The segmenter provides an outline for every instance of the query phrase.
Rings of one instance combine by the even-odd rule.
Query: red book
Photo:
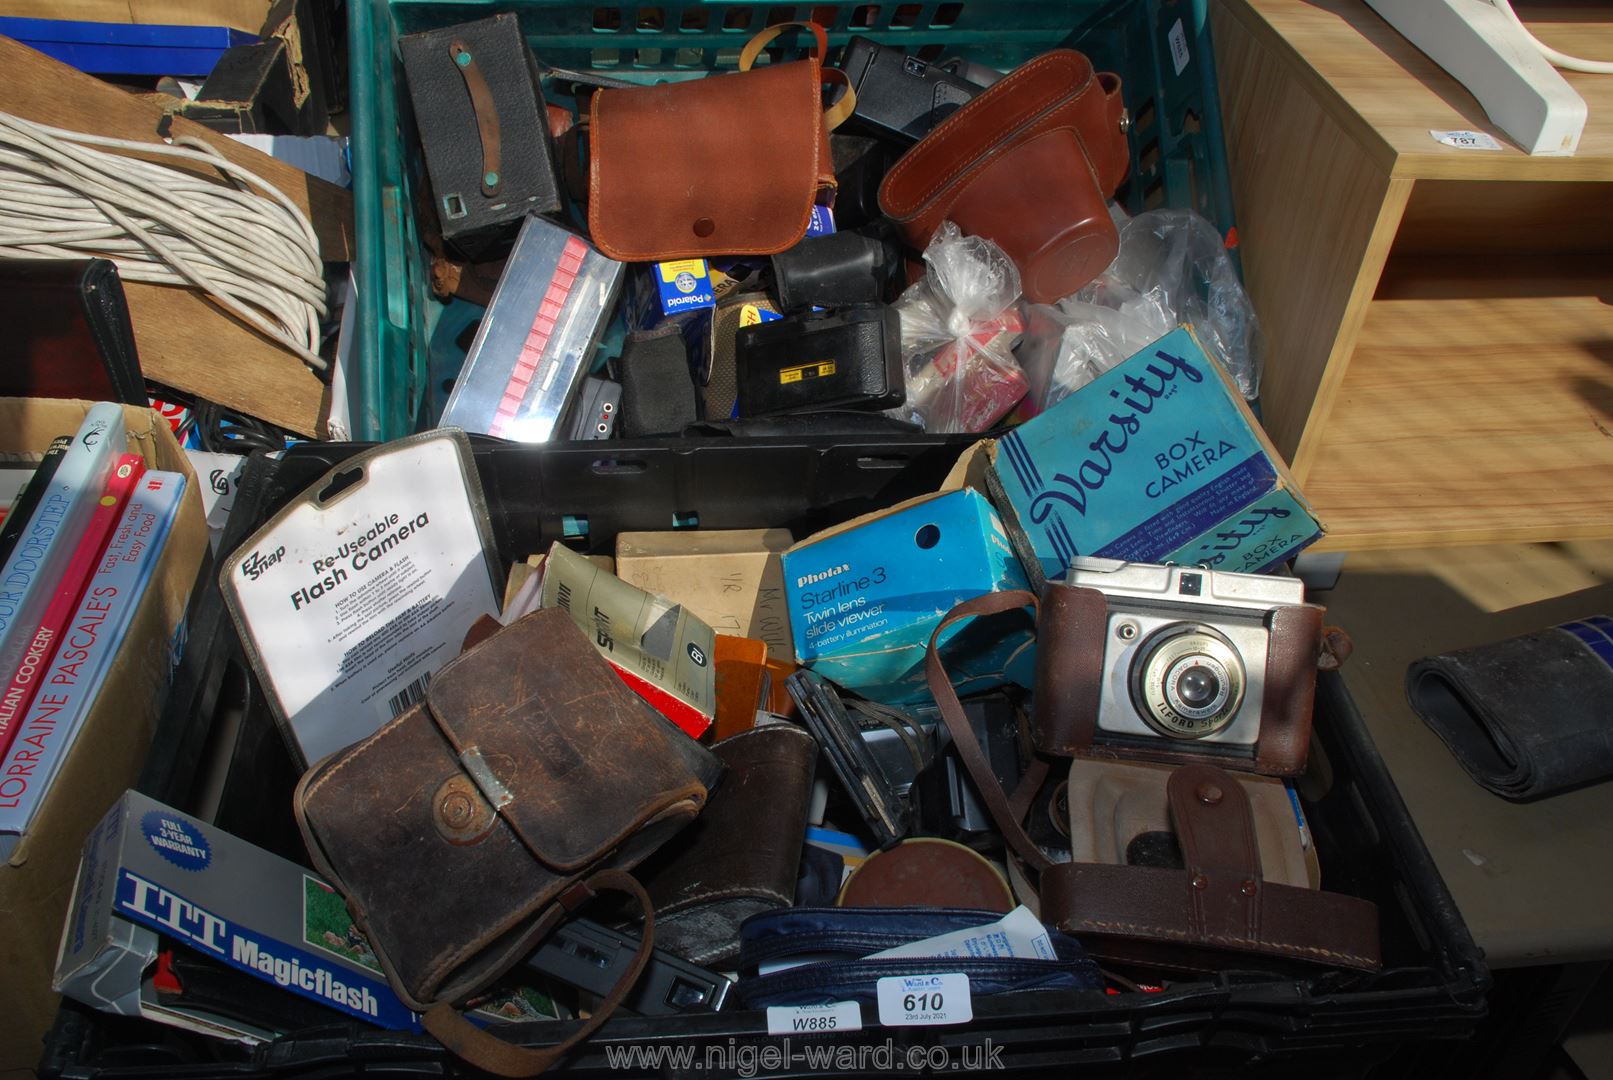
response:
[[[39,680],[49,669],[65,626],[75,613],[87,584],[97,569],[125,506],[146,468],[141,456],[127,453],[119,458],[87,525],[77,541],[70,560],[18,666],[0,697],[0,759],[8,752],[18,727],[17,718],[24,716],[36,693]]]

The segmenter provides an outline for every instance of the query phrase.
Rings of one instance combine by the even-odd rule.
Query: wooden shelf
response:
[[[1306,66],[1306,77],[1317,97],[1396,177],[1436,179],[1613,180],[1613,78],[1567,71],[1562,75],[1587,102],[1590,117],[1577,154],[1571,157],[1530,157],[1493,125],[1472,95],[1360,0],[1251,0],[1230,5],[1235,16]],[[1613,5],[1582,3],[1516,3],[1520,16],[1543,42],[1570,54],[1594,58],[1613,57]],[[1496,136],[1505,145],[1502,151],[1472,151],[1443,146],[1430,135],[1430,130],[1483,130]]]
[[[1331,533],[1320,547],[1346,550],[1456,543],[1547,541],[1607,536],[1613,527],[1609,504],[1613,479],[1613,307],[1594,295],[1372,301],[1304,490]]]
[[[1334,550],[1613,537],[1613,167],[1613,78],[1567,74],[1590,105],[1590,122],[1575,158],[1530,157],[1511,145],[1494,152],[1456,150],[1435,142],[1429,130],[1485,130],[1505,142],[1471,95],[1359,0],[1221,0],[1212,7],[1220,87],[1247,286],[1269,339],[1262,393],[1263,421],[1330,533],[1321,546]],[[1577,55],[1613,56],[1613,5],[1530,3],[1519,12],[1544,40]]]

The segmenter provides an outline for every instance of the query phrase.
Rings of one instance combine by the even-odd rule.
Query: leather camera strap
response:
[[[643,887],[628,872],[610,869],[597,872],[567,890],[540,921],[543,937],[558,927],[574,910],[601,892],[622,892],[636,900],[644,916],[641,942],[632,963],[611,991],[577,1030],[554,1046],[534,1049],[516,1046],[470,1023],[457,1008],[446,1002],[435,1004],[422,1016],[423,1027],[455,1055],[478,1068],[502,1077],[519,1078],[534,1076],[548,1069],[602,1026],[630,992],[645,967],[653,946],[653,907]]]
[[[1179,767],[1166,782],[1171,815],[1183,856],[1184,870],[1075,862],[1055,865],[1041,875],[1041,918],[1069,932],[1087,936],[1089,948],[1098,955],[1169,968],[1213,971],[1227,967],[1227,952],[1372,970],[1380,965],[1377,906],[1359,898],[1268,882],[1263,879],[1248,797],[1236,777],[1212,765],[1198,764]]]
[[[1010,799],[995,775],[956,694],[937,651],[940,635],[952,624],[965,619],[1038,606],[1037,597],[1026,590],[989,593],[960,603],[949,611],[931,635],[925,659],[926,679],[957,752],[995,823],[1014,852],[1039,873],[1051,865],[1021,824],[1035,794],[1047,775],[1047,765],[1039,760],[1026,773]]]
[[[847,75],[839,69],[825,66],[828,48],[826,32],[820,24],[807,21],[787,21],[770,26],[753,36],[744,47],[739,57],[738,70],[742,72],[749,70],[766,46],[790,28],[810,29],[816,40],[815,62],[819,67],[822,81],[836,83],[844,88],[843,94],[825,112],[825,128],[832,133],[855,111],[856,93]]]
[[[498,111],[490,89],[472,51],[463,41],[455,40],[450,44],[449,52],[464,81],[476,119],[482,152],[481,177],[481,191],[487,198],[496,196],[501,186],[501,131]]]

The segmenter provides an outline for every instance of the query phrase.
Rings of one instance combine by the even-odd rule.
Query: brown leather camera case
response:
[[[1280,884],[1265,875],[1248,796],[1239,779],[1216,767],[1197,763],[1174,770],[1167,784],[1171,820],[1183,853],[1184,869],[1073,862],[1054,865],[1042,873],[1041,910],[1043,918],[1082,938],[1096,956],[1169,970],[1213,972],[1250,964],[1241,955],[1260,956],[1263,965],[1314,964],[1373,970],[1380,966],[1377,906],[1355,897]]]
[[[588,214],[591,237],[602,253],[621,261],[652,261],[725,255],[778,254],[802,238],[821,191],[831,196],[836,184],[827,133],[848,114],[856,97],[850,91],[826,114],[819,105],[824,78],[844,81],[844,73],[820,66],[827,44],[823,28],[811,23],[784,23],[769,28],[746,44],[736,73],[681,82],[597,91],[591,104]],[[817,55],[803,60],[750,68],[763,46],[791,25],[806,27],[816,36]]]
[[[700,965],[722,965],[738,958],[740,924],[751,915],[791,905],[794,898],[818,750],[816,739],[797,725],[778,723],[753,728],[717,742],[711,749],[729,771],[699,818],[640,867],[640,875],[654,905],[659,947]]]
[[[1033,721],[1034,739],[1044,752],[1062,755],[1189,764],[1208,760],[1232,769],[1289,777],[1304,771],[1309,746],[1317,665],[1322,647],[1322,608],[1310,604],[1275,608],[1268,616],[1268,645],[1261,710],[1260,734],[1251,758],[1243,748],[1201,741],[1183,743],[1163,736],[1145,743],[1130,741],[1123,748],[1104,744],[1097,728],[1108,618],[1106,597],[1098,590],[1051,583],[1043,592],[1038,625],[1036,693]]]
[[[1164,764],[1078,759],[1071,761],[1066,790],[1071,861],[1126,865],[1128,848],[1138,837],[1152,833],[1175,834],[1167,784],[1176,769]],[[1301,888],[1316,888],[1319,884],[1319,867],[1303,844],[1288,792],[1279,778],[1242,774],[1234,778],[1247,795],[1263,877],[1270,882]]]
[[[994,777],[935,649],[944,629],[960,620],[1036,604],[1033,593],[1014,591],[982,595],[953,607],[934,630],[926,657],[926,679],[960,756],[1009,848],[1029,872],[1039,875],[1039,915],[1047,923],[1080,936],[1093,955],[1173,971],[1216,972],[1230,967],[1320,965],[1374,970],[1381,964],[1377,906],[1355,897],[1280,884],[1266,878],[1248,796],[1238,778],[1201,760],[1174,770],[1167,783],[1171,823],[1183,854],[1184,870],[1087,862],[1053,862],[1027,833],[1022,822],[1047,771],[1043,760],[1030,769],[1010,797]],[[1039,668],[1036,696],[1039,703],[1050,691]],[[1047,626],[1049,597],[1041,604],[1041,626]],[[1092,605],[1090,598],[1076,597],[1075,606]],[[1039,663],[1049,642],[1038,642]],[[1059,752],[1037,742],[1042,752]]]
[[[723,769],[719,762],[627,688],[564,611],[541,609],[492,634],[446,665],[431,683],[426,699],[364,740],[312,766],[299,783],[293,806],[314,866],[340,890],[401,1000],[427,1015],[427,1029],[479,1065],[508,1075],[526,1075],[548,1063],[479,1032],[446,1006],[484,988],[528,952],[597,888],[628,892],[644,902],[643,890],[624,873],[697,815]],[[507,1057],[489,1059],[488,1042]]]
[[[1035,303],[1051,303],[1073,293],[1103,272],[1118,252],[1119,240],[1105,203],[1128,174],[1129,156],[1119,77],[1111,73],[1096,73],[1087,57],[1070,49],[1053,50],[1019,67],[944,120],[890,168],[879,190],[879,205],[911,246],[922,249],[943,221],[950,219],[964,232],[996,242],[1020,269],[1023,295]]]

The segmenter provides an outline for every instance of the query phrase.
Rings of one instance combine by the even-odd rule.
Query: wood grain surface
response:
[[[1443,544],[1613,537],[1613,306],[1593,292],[1566,295],[1476,296],[1472,282],[1457,282],[1442,299],[1378,299],[1370,307],[1305,492],[1331,531],[1323,547],[1344,550]],[[1433,293],[1440,278],[1425,267],[1410,287]]]
[[[1394,176],[1415,178],[1546,180],[1613,180],[1613,78],[1565,71],[1564,78],[1587,102],[1590,120],[1574,157],[1530,157],[1492,124],[1473,95],[1359,0],[1226,0],[1225,7],[1243,23],[1304,63],[1320,100],[1348,126],[1374,135],[1380,152],[1392,159]],[[1613,58],[1613,4],[1517,4],[1520,15],[1542,41],[1567,53],[1590,58]],[[1501,151],[1464,150],[1442,145],[1429,135],[1430,130],[1477,130],[1491,133],[1505,145]]]

